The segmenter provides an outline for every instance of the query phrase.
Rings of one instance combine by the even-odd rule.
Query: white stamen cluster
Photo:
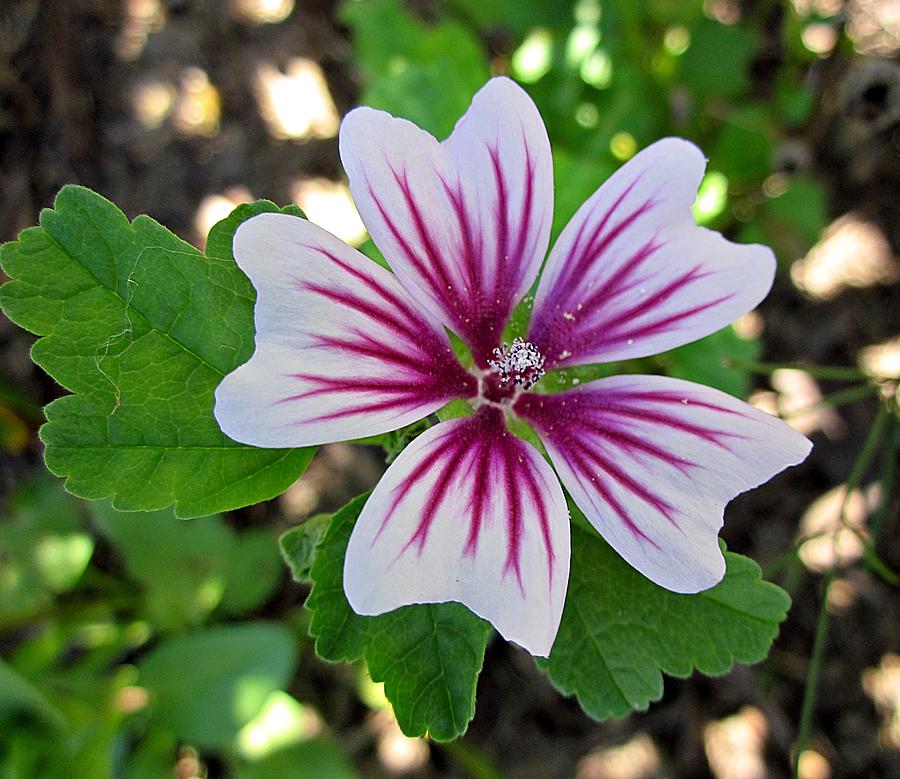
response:
[[[545,359],[534,344],[517,337],[511,344],[504,342],[501,347],[496,348],[492,351],[497,359],[489,361],[489,365],[498,371],[501,383],[505,385],[512,382],[526,390],[530,389],[545,373],[544,368]]]

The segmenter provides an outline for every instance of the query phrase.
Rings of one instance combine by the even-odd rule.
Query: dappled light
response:
[[[630,133],[624,132],[619,132],[612,136],[610,143],[610,150],[613,156],[618,160],[624,162],[631,158],[638,150],[638,146],[636,140]]]
[[[281,512],[292,521],[306,518],[317,506],[328,503],[333,499],[329,497],[341,489],[346,482],[361,484],[363,489],[371,488],[377,480],[379,473],[378,465],[358,456],[354,448],[342,443],[322,445],[316,458],[300,479],[295,482],[280,496],[278,501]]]
[[[198,245],[202,247],[210,230],[215,224],[224,219],[239,205],[254,200],[252,193],[245,187],[237,186],[231,188],[220,194],[208,195],[201,200],[196,213],[193,224]]]
[[[765,328],[765,321],[761,314],[757,311],[750,311],[738,318],[732,325],[737,336],[742,339],[751,341],[761,337]]]
[[[778,369],[771,375],[771,384],[778,394],[777,406],[779,414],[793,427],[799,431],[808,434],[821,429],[829,438],[836,438],[843,434],[845,427],[836,410],[831,406],[823,402],[823,395],[818,383],[809,373],[798,369]]]
[[[894,385],[890,390],[895,391],[897,382],[900,378],[900,336],[883,342],[864,347],[859,351],[858,362],[861,369],[869,376],[879,381],[886,382],[892,381]]]
[[[143,687],[132,685],[121,688],[116,695],[116,706],[121,713],[130,714],[143,710],[148,705],[150,698],[148,691]]]
[[[837,615],[848,615],[859,602],[860,593],[852,578],[841,578],[835,577],[829,585],[825,594],[826,603],[829,613]]]
[[[187,136],[211,137],[218,132],[221,111],[220,96],[216,87],[211,84],[207,73],[201,68],[192,66],[184,69],[180,75],[178,90],[172,114],[172,123],[178,133]]]
[[[807,49],[821,57],[825,58],[831,53],[838,41],[839,37],[838,31],[834,25],[829,23],[818,22],[807,25],[802,34],[802,42]]]
[[[799,757],[798,764],[798,779],[831,779],[832,775],[831,767],[827,759],[822,753],[812,749],[802,751]]]
[[[600,41],[600,33],[596,22],[584,22],[576,25],[570,34],[566,44],[566,60],[568,65],[572,67],[579,67],[596,49]]]
[[[781,417],[796,430],[806,435],[820,430],[830,438],[838,438],[844,433],[845,427],[841,418],[833,407],[823,402],[824,398],[818,383],[809,373],[799,369],[782,369],[774,370],[769,381],[775,391],[759,390],[752,393],[749,399],[750,404],[771,414]]]
[[[582,127],[588,129],[596,127],[599,121],[599,112],[596,106],[592,103],[580,103],[576,110],[574,116],[576,122]]]
[[[184,746],[179,749],[178,758],[173,771],[176,779],[205,779],[207,772],[196,749],[189,746]]]
[[[292,58],[283,71],[270,63],[260,63],[256,68],[254,87],[261,114],[273,138],[283,140],[303,140],[311,138],[333,138],[337,134],[339,119],[322,70],[316,62],[303,58]]]
[[[694,216],[699,224],[709,224],[726,209],[728,201],[728,181],[726,176],[718,171],[710,170],[703,176],[693,208]]]
[[[237,735],[236,742],[237,750],[245,757],[252,760],[258,760],[291,744],[308,740],[322,733],[323,723],[315,710],[300,703],[286,692],[276,691],[270,694],[257,715],[246,724]]]
[[[365,240],[367,233],[354,204],[347,184],[342,181],[332,181],[321,178],[297,180],[292,189],[292,198],[303,210],[309,220],[332,233],[351,245],[358,245]]]
[[[690,45],[690,31],[684,26],[677,25],[671,27],[665,32],[664,43],[666,51],[673,56],[679,56],[685,53]]]
[[[623,744],[596,749],[590,753],[579,762],[575,779],[652,779],[657,776],[660,766],[660,759],[658,751],[652,739],[645,734],[638,734]]]
[[[613,76],[613,61],[608,52],[602,47],[598,47],[580,63],[579,74],[585,83],[597,89],[605,89],[611,84]]]
[[[161,126],[173,111],[178,93],[176,87],[171,83],[160,80],[148,80],[135,85],[132,94],[132,105],[136,117],[147,130],[152,130]]]
[[[797,286],[811,297],[818,300],[827,300],[833,298],[848,288],[861,288],[879,284],[890,284],[900,279],[900,268],[882,231],[875,225],[852,213],[840,217],[825,229],[820,240],[804,258],[795,261],[791,267],[791,278]]]
[[[62,591],[69,588],[73,582],[78,580],[87,565],[94,550],[94,539],[83,532],[63,535],[47,535],[38,540],[34,550],[34,560],[45,582],[51,590]]]
[[[150,35],[162,29],[166,19],[164,5],[158,0],[126,0],[123,4],[123,18],[121,27],[115,42],[115,49],[120,59],[127,61],[134,61],[140,56]]]
[[[704,0],[703,5],[703,9],[707,16],[725,25],[736,25],[741,19],[741,10],[740,3],[736,0]]]
[[[230,0],[229,5],[231,14],[240,21],[255,25],[268,24],[277,24],[284,21],[294,9],[295,0]]]
[[[839,486],[831,489],[812,503],[801,518],[798,534],[800,542],[799,557],[808,570],[821,573],[834,566],[845,568],[862,557],[867,534],[865,526],[867,519],[879,502],[880,489],[878,484],[873,484],[861,489],[854,490],[848,497],[845,485]]]
[[[707,724],[704,731],[704,744],[711,771],[716,779],[766,779],[767,774],[764,753],[769,730],[766,718],[762,711],[752,706],[746,706],[735,714],[723,719]]]
[[[896,0],[848,0],[848,11],[847,33],[853,42],[856,50],[862,54],[884,56],[894,56],[900,49],[900,11]]]
[[[514,53],[511,60],[513,74],[524,83],[532,83],[536,82],[549,71],[552,60],[552,36],[548,30],[539,28],[533,30]]]
[[[900,656],[890,653],[883,657],[879,666],[866,670],[863,675],[863,690],[877,708],[881,718],[879,737],[882,743],[888,748],[900,750]]]
[[[419,770],[428,762],[430,751],[428,742],[420,738],[409,738],[402,733],[391,710],[387,708],[373,714],[369,722],[370,727],[376,735],[376,754],[381,765],[391,776],[402,776]]]
[[[792,7],[799,16],[803,17],[807,17],[813,14],[820,17],[829,18],[834,16],[840,12],[845,4],[847,0],[790,0]]]

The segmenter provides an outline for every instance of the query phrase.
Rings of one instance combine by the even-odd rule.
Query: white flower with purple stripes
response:
[[[805,458],[811,444],[784,423],[718,391],[671,377],[631,375],[600,379],[554,394],[541,393],[540,377],[546,370],[653,355],[711,334],[758,304],[771,287],[776,261],[767,247],[735,244],[694,224],[691,207],[706,164],[700,150],[683,140],[665,139],[640,152],[609,179],[577,212],[552,249],[536,290],[528,333],[508,345],[500,342],[514,308],[535,282],[548,248],[553,199],[551,152],[544,125],[531,99],[510,80],[496,77],[480,91],[450,137],[441,143],[409,122],[369,108],[354,109],[341,124],[340,151],[362,219],[395,273],[384,269],[310,222],[282,214],[261,214],[241,225],[234,238],[234,256],[257,290],[255,354],[220,383],[215,414],[224,432],[239,442],[264,447],[308,446],[381,434],[421,420],[457,398],[470,401],[472,415],[438,423],[416,438],[391,465],[364,507],[349,542],[344,569],[344,590],[355,612],[372,616],[407,604],[460,601],[534,655],[548,655],[561,620],[570,562],[569,517],[561,483],[604,539],[647,578],[672,591],[692,594],[720,581],[725,567],[717,538],[727,501]],[[553,467],[532,444],[512,434],[506,422],[513,414],[529,423],[543,442]],[[471,371],[458,361],[446,330],[454,332],[472,353]]]

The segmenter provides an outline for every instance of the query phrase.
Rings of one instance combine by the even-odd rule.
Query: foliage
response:
[[[176,518],[171,510],[147,513],[119,513],[106,502],[84,504],[64,492],[60,483],[46,477],[18,492],[0,532],[0,559],[12,561],[0,574],[0,635],[10,637],[30,625],[0,666],[0,722],[4,773],[10,776],[157,777],[171,774],[179,742],[226,754],[236,775],[253,777],[280,766],[277,776],[304,779],[312,775],[350,777],[355,775],[330,737],[305,731],[297,724],[286,733],[265,717],[272,708],[280,716],[303,707],[287,693],[299,652],[298,638],[288,626],[250,616],[271,596],[281,576],[274,535],[264,530],[235,531],[216,515],[187,522]],[[108,543],[124,570],[113,576],[108,565],[96,560]],[[52,561],[55,571],[40,563],[31,571],[32,560]],[[77,537],[91,541],[88,548],[72,541]],[[138,656],[135,665],[123,659]],[[26,550],[36,550],[30,561]]]
[[[212,416],[213,389],[252,350],[254,290],[234,263],[230,242],[239,224],[256,213],[280,209],[268,200],[242,206],[211,230],[203,254],[145,215],[130,222],[113,204],[84,188],[69,185],[35,226],[0,249],[0,263],[11,280],[0,289],[0,306],[12,321],[40,337],[31,355],[69,393],[49,404],[41,433],[48,467],[74,495],[99,501],[77,501],[49,477],[24,486],[10,502],[0,531],[0,639],[7,651],[0,668],[0,774],[13,776],[168,777],[180,744],[198,746],[238,777],[353,777],[355,769],[329,734],[296,733],[259,751],[247,751],[248,733],[272,711],[303,710],[292,675],[311,651],[304,616],[292,608],[309,580],[314,586],[307,602],[317,654],[329,662],[365,661],[387,696],[405,733],[449,740],[464,733],[475,712],[475,691],[491,628],[459,604],[413,606],[374,619],[353,614],[343,594],[341,569],[347,541],[365,495],[335,514],[316,516],[281,536],[280,548],[294,581],[283,575],[272,525],[240,530],[218,513],[267,500],[285,490],[304,470],[314,452],[259,450],[223,437]],[[822,183],[784,163],[791,137],[807,127],[814,100],[807,88],[810,55],[800,42],[801,25],[791,10],[771,78],[754,78],[770,23],[761,14],[728,26],[706,16],[701,1],[647,3],[520,0],[452,0],[428,5],[428,18],[417,17],[402,0],[345,1],[339,14],[353,38],[353,66],[362,88],[357,100],[408,118],[444,137],[491,72],[508,72],[528,88],[545,118],[553,145],[555,184],[554,236],[602,181],[641,146],[673,133],[694,140],[709,154],[709,173],[695,210],[700,221],[737,239],[772,244],[783,268],[817,241],[829,215]],[[755,563],[729,551],[727,578],[713,590],[693,597],[669,594],[640,577],[576,518],[569,596],[557,645],[541,669],[593,717],[623,716],[660,698],[663,674],[724,673],[736,662],[756,662],[765,656],[789,604],[784,592],[762,581]],[[761,345],[728,329],[655,358],[574,370],[548,378],[556,389],[619,371],[666,372],[746,397],[752,382],[740,364],[758,360]],[[0,378],[0,448],[22,452],[39,415],[36,402]],[[420,427],[376,438],[393,457]],[[365,253],[384,261],[369,241]]]
[[[428,734],[436,740],[450,740],[464,733],[475,711],[475,689],[491,627],[458,603],[409,606],[378,617],[365,617],[353,613],[343,591],[343,561],[352,528],[368,496],[364,495],[356,499],[333,517],[328,531],[318,546],[311,574],[314,586],[306,605],[314,613],[309,632],[316,637],[316,650],[321,658],[334,662],[355,660],[365,655],[373,681],[385,683],[385,694],[392,704],[401,729],[409,736]]]
[[[0,290],[0,304],[11,320],[42,337],[31,350],[34,361],[74,394],[56,400],[45,409],[48,422],[41,431],[47,465],[54,474],[67,476],[67,488],[85,498],[112,497],[116,508],[151,510],[174,505],[179,516],[197,516],[257,502],[281,493],[306,467],[313,450],[263,450],[235,443],[221,433],[212,415],[214,389],[225,374],[247,360],[252,351],[254,291],[231,257],[230,239],[239,222],[258,212],[275,210],[274,204],[263,202],[242,208],[211,231],[209,254],[205,256],[146,216],[130,222],[109,202],[82,187],[68,186],[61,191],[53,209],[42,212],[41,226],[23,231],[18,240],[3,246],[0,263],[12,280]]]
[[[728,672],[735,662],[757,662],[765,657],[791,602],[785,591],[760,579],[759,566],[742,556],[726,552],[728,569],[724,580],[713,589],[696,595],[676,595],[654,584],[626,564],[587,523],[574,505],[569,506],[573,514],[572,571],[562,624],[549,660],[538,662],[562,692],[576,695],[585,711],[599,719],[643,708],[662,695],[662,672],[685,677],[695,668],[713,676]],[[331,661],[351,661],[365,655],[374,681],[385,681],[385,692],[405,733],[416,736],[428,731],[436,739],[451,738],[463,732],[474,711],[474,691],[490,627],[458,604],[409,606],[379,617],[362,617],[352,612],[342,590],[343,558],[353,525],[366,500],[364,494],[337,513],[319,546],[312,569],[313,589],[306,605],[314,612],[310,629],[320,656]]]
[[[140,662],[138,681],[153,697],[155,716],[162,720],[184,740],[205,747],[227,746],[261,709],[270,694],[289,682],[295,661],[294,639],[285,627],[259,622],[246,622],[242,624],[219,626],[172,638],[149,652]]]
[[[575,694],[585,711],[597,719],[624,716],[634,709],[645,709],[650,701],[659,700],[663,691],[662,672],[684,677],[696,669],[712,676],[727,673],[735,662],[754,663],[765,658],[791,603],[784,590],[760,579],[760,569],[751,559],[726,552],[726,577],[712,589],[691,596],[672,593],[657,586],[629,567],[587,523],[573,505],[572,571],[562,624],[550,658],[543,664],[553,682],[564,694]]]

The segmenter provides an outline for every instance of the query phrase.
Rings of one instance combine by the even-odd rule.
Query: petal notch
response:
[[[417,290],[428,310],[467,342],[477,363],[484,369],[516,303],[534,282],[548,245],[553,203],[551,154],[546,130],[533,102],[522,89],[507,78],[495,78],[480,90],[450,137],[441,144],[411,123],[369,108],[356,109],[346,116],[340,130],[340,150],[354,199],[373,239],[408,290]]]
[[[528,340],[538,345],[547,360],[547,369],[652,355],[698,339],[721,328],[758,304],[770,289],[776,265],[773,253],[764,246],[731,244],[719,234],[696,226],[690,210],[706,165],[701,151],[686,141],[671,138],[654,143],[623,166],[588,199],[564,229],[550,255],[536,294]]]

